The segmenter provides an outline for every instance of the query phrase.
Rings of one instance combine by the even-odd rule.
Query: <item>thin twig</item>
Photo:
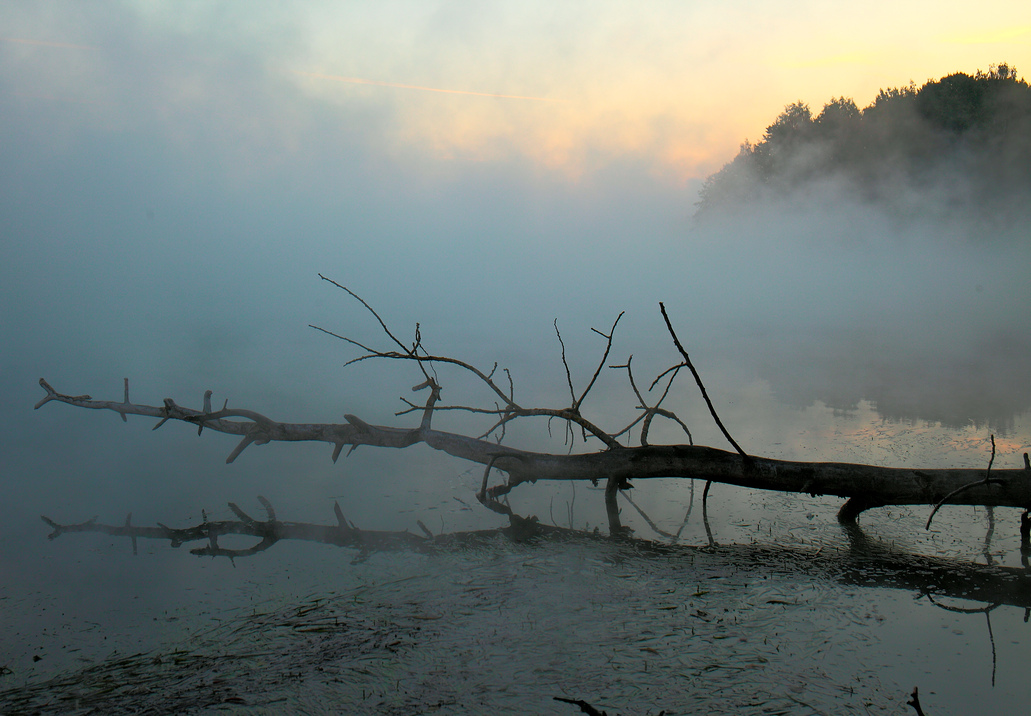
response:
[[[604,366],[610,352],[616,327],[623,316],[626,312],[621,312],[615,320],[608,334],[603,333],[595,328],[590,329],[594,332],[600,335],[606,339],[606,346],[602,356],[594,373],[588,384],[579,398],[574,401],[574,407],[578,409],[585,399],[597,380]]]
[[[750,456],[746,454],[733,438],[720,419],[710,399],[698,373],[676,334],[662,302],[660,302],[660,309],[668,330],[676,347],[683,357],[686,365],[692,373],[714,420],[726,438],[739,454],[747,460],[751,460]]]
[[[561,351],[561,360],[566,373],[567,383],[571,397],[572,405],[576,406],[576,397],[572,382],[571,373],[566,357],[565,346],[559,329],[557,323],[557,317],[554,321],[554,326],[557,338],[559,342]]]
[[[632,371],[632,354],[626,364],[609,366],[614,369],[626,369],[630,385],[639,402],[638,409],[643,410],[643,414],[638,416],[628,425],[621,430],[613,434],[614,439],[629,432],[634,426],[643,421],[640,440],[641,446],[648,446],[648,436],[653,419],[657,415],[673,420],[684,430],[688,438],[688,444],[693,446],[693,436],[685,423],[674,413],[659,407],[668,395],[674,379],[680,366],[676,367],[666,387],[655,406],[648,405],[637,386]],[[658,380],[652,383],[649,391],[654,387]],[[663,373],[668,373],[669,369]]]
[[[929,516],[925,526],[925,530],[929,530],[933,518],[939,509],[953,497],[958,494],[970,488],[982,485],[986,486],[992,484],[1003,484],[1003,480],[989,478],[992,465],[994,461],[996,449],[993,433],[991,439],[992,450],[990,460],[983,480],[978,480],[964,485],[952,491],[935,504],[933,509]]]

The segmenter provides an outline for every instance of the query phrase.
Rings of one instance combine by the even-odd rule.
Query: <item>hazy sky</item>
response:
[[[960,365],[991,336],[1016,355],[1026,346],[1026,253],[963,251],[961,261],[929,257],[923,237],[902,250],[884,238],[848,234],[865,221],[827,208],[827,221],[812,231],[853,242],[845,255],[803,231],[754,226],[731,237],[691,235],[691,217],[699,181],[733,157],[744,138],[756,139],[787,103],[800,99],[817,108],[833,96],[846,95],[865,107],[878,90],[1005,62],[1031,71],[1031,5],[998,1],[985,10],[954,2],[670,2],[666,3],[180,2],[6,2],[0,9],[0,374],[4,431],[11,442],[3,479],[16,493],[4,503],[32,515],[58,503],[71,519],[114,502],[127,510],[154,498],[152,518],[172,520],[201,488],[217,503],[253,494],[254,473],[224,471],[224,440],[166,437],[59,405],[31,413],[41,375],[63,391],[118,398],[124,376],[131,378],[134,400],[196,404],[204,390],[287,420],[339,419],[345,411],[388,423],[410,376],[340,365],[354,354],[306,327],[311,322],[364,339],[377,327],[315,275],[321,271],[361,292],[403,333],[422,320],[424,337],[440,352],[452,349],[482,365],[508,360],[546,397],[566,391],[551,322],[558,317],[571,353],[590,371],[598,340],[587,328],[606,326],[628,309],[619,359],[634,351],[644,373],[675,361],[655,307],[663,299],[691,333],[685,336],[716,382],[731,346],[761,362],[767,337],[833,330],[851,339],[872,332],[913,344],[863,373],[876,382],[898,365],[940,387],[926,361],[941,355]],[[325,450],[316,475],[297,463],[309,452],[271,449],[247,464],[277,475],[289,464],[318,486],[335,478]],[[792,382],[813,384],[796,361]],[[199,466],[233,478],[213,484]],[[870,397],[846,390],[845,403]],[[837,344],[823,354],[851,353]]]
[[[818,108],[832,96],[847,95],[864,107],[880,89],[1002,63],[1031,68],[1031,9],[1023,2],[993,2],[990,12],[972,13],[968,2],[707,2],[634,3],[316,2],[302,4],[233,2],[7,3],[1,12],[0,73],[7,126],[30,122],[37,139],[58,153],[99,132],[159,141],[172,152],[216,160],[226,182],[245,182],[267,173],[300,172],[299,182],[314,181],[316,160],[346,162],[356,146],[378,160],[420,164],[420,177],[448,178],[473,162],[526,164],[531,171],[579,177],[630,157],[671,181],[704,177],[731,157],[744,137],[755,139],[784,105],[799,98]]]

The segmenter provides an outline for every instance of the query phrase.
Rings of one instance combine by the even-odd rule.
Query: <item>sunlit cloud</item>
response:
[[[984,31],[973,34],[951,35],[941,37],[941,40],[948,43],[969,45],[970,44],[994,44],[1011,42],[1025,37],[1031,39],[1031,24],[1019,27],[1010,27]]]
[[[119,17],[125,28],[103,15],[92,26],[67,13],[46,25],[28,12],[22,24],[10,23],[0,45],[14,61],[0,67],[20,96],[95,97],[121,107],[108,124],[146,123],[186,142],[206,141],[232,130],[233,140],[220,143],[217,150],[263,156],[274,151],[300,161],[342,141],[339,133],[318,134],[317,127],[344,127],[348,137],[367,150],[435,162],[523,162],[576,177],[625,160],[651,165],[656,172],[684,179],[700,179],[731,159],[744,139],[756,140],[788,101],[805,100],[815,111],[833,96],[848,96],[864,107],[881,89],[986,67],[992,61],[1024,67],[1031,16],[1024,3],[1002,0],[994,7],[1011,25],[991,30],[991,18],[978,26],[963,20],[950,2],[930,19],[919,7],[875,2],[868,11],[842,20],[840,10],[827,6],[785,6],[774,13],[760,14],[748,3],[657,3],[644,12],[628,4],[568,4],[556,10],[534,2],[513,6],[498,4],[426,4],[401,1],[406,13],[393,6],[314,2],[301,11],[250,7],[233,11],[231,23],[210,5],[147,4]],[[97,50],[116,49],[88,55],[56,49]],[[83,39],[76,44],[32,37]]]
[[[879,61],[879,56],[870,52],[849,52],[797,61],[790,60],[782,62],[779,66],[789,69],[814,68],[834,67],[844,65],[860,65],[873,64]]]
[[[544,97],[481,92],[441,88],[357,78],[302,71],[291,71],[295,74],[308,77],[347,83],[426,91],[451,94],[498,98],[553,102],[561,102],[566,100]]]

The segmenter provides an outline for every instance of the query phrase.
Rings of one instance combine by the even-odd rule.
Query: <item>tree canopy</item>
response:
[[[918,215],[942,208],[1009,223],[1026,211],[1031,193],[1031,88],[1010,65],[1002,63],[971,75],[957,73],[923,84],[881,90],[870,105],[860,110],[850,97],[832,98],[815,117],[805,102],[790,103],[755,144],[746,140],[735,158],[706,179],[700,193],[696,217],[705,218],[763,201],[784,199],[798,192],[806,193],[832,182],[854,201],[879,205],[900,215]],[[928,195],[941,199],[935,207],[927,200]]]

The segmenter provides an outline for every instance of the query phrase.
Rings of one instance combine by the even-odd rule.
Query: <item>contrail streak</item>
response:
[[[293,71],[294,74],[315,78],[350,83],[371,85],[427,91],[433,92],[488,97],[553,102],[561,102],[565,100],[540,97],[490,93],[438,88],[380,81],[300,71]]]
[[[81,49],[96,50],[100,47],[83,45],[64,43],[35,40],[20,38],[14,38],[0,37],[0,41],[24,44],[77,49]]]

